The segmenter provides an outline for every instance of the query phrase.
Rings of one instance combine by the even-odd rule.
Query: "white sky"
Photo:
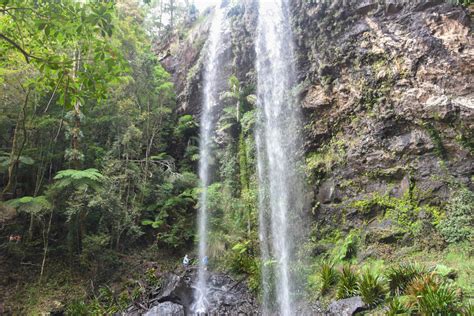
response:
[[[194,0],[194,2],[199,11],[201,12],[205,9],[210,6],[212,6],[220,2],[220,0]]]

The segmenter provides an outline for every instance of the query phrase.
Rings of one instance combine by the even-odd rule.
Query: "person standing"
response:
[[[190,260],[187,254],[186,254],[184,258],[183,259],[183,266],[186,270],[188,268],[190,261]]]

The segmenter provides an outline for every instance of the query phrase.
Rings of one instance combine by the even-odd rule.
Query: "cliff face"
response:
[[[473,170],[474,90],[472,86],[474,58],[472,23],[467,10],[437,1],[426,1],[421,4],[397,5],[395,1],[383,6],[366,2],[354,6],[310,4],[306,1],[295,1],[293,7],[295,38],[298,45],[301,88],[301,103],[305,113],[307,137],[305,150],[316,153],[308,158],[312,173],[315,205],[319,205],[318,219],[339,221],[342,212],[349,216],[347,226],[360,226],[363,216],[348,206],[352,200],[366,199],[375,192],[401,198],[406,194],[418,193],[419,202],[435,204],[445,202],[450,193],[447,183],[456,182],[471,186]]]
[[[383,6],[367,0],[354,5],[344,5],[342,1],[328,4],[299,0],[293,0],[291,5],[294,39],[297,47],[298,85],[295,89],[299,95],[304,114],[305,146],[308,180],[315,221],[323,225],[337,226],[345,230],[360,226],[378,215],[376,210],[367,213],[353,207],[354,201],[367,200],[376,193],[401,199],[408,196],[419,204],[441,205],[451,195],[449,183],[462,184],[472,188],[474,141],[474,91],[473,86],[474,44],[472,34],[472,20],[468,9],[434,0],[418,4],[387,1]],[[203,23],[197,25],[163,62],[175,77],[180,101],[179,112],[199,114],[203,58],[201,57],[210,19],[206,17]],[[231,21],[231,46],[229,50],[229,74],[235,74],[243,85],[256,87],[254,41],[257,18],[255,1],[249,0],[230,5],[228,17]],[[346,220],[341,222],[341,214]]]

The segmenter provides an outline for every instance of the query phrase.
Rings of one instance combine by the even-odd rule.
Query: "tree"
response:
[[[100,100],[105,99],[107,92],[107,83],[115,80],[128,68],[117,47],[112,46],[110,41],[114,28],[114,3],[105,1],[79,2],[71,0],[57,2],[30,0],[23,1],[15,0],[0,0],[0,55],[6,56],[0,60],[0,82],[5,81],[10,69],[28,69],[28,73],[20,77],[18,84],[24,92],[23,102],[16,121],[16,126],[13,133],[8,172],[6,177],[7,183],[2,192],[2,200],[11,193],[18,163],[28,136],[26,126],[31,112],[28,108],[33,94],[36,99],[46,92],[50,92],[50,99],[44,107],[44,112],[48,111],[52,102],[55,101],[67,108],[72,108],[69,135],[71,139],[71,148],[66,155],[78,169],[81,156],[80,149],[82,107],[87,99]]]

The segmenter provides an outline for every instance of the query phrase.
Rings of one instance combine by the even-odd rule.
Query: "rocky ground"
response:
[[[162,276],[162,283],[150,292],[145,301],[137,302],[126,310],[122,315],[143,315],[152,316],[165,315],[174,316],[189,315],[193,313],[194,298],[197,290],[194,286],[197,278],[197,269],[188,269],[177,273],[169,272]],[[256,299],[249,291],[245,283],[245,278],[237,281],[225,274],[207,272],[207,283],[209,287],[209,291],[207,294],[208,315],[260,315],[260,309]]]

